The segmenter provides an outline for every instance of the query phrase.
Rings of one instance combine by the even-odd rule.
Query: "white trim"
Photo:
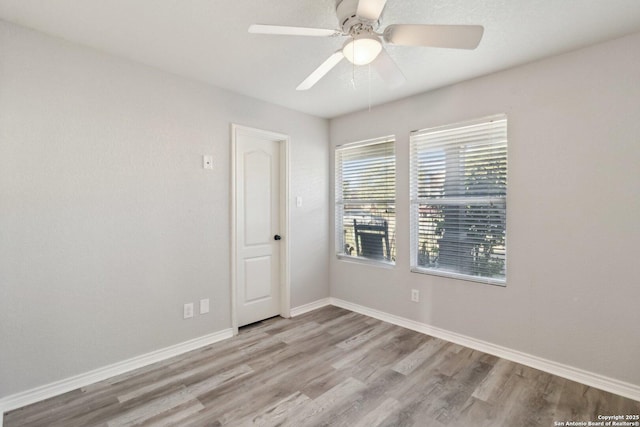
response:
[[[497,279],[488,277],[476,276],[437,269],[415,266],[410,268],[410,272],[414,273],[438,276],[460,280],[497,286],[506,287],[507,283],[506,279]]]
[[[1,427],[4,413],[43,400],[120,375],[182,354],[233,337],[233,332],[230,328],[141,355],[84,373],[25,391],[10,395],[0,399],[0,427]]]
[[[236,191],[236,133],[237,125],[231,123],[231,147],[230,152],[231,156],[230,165],[230,179],[231,183],[230,200],[230,273],[230,304],[231,324],[234,336],[238,334],[237,308],[236,293],[236,273],[237,269],[236,254],[236,212],[237,208]]]
[[[622,396],[635,400],[640,402],[640,386],[601,375],[529,354],[501,346],[419,322],[366,307],[336,298],[330,297],[331,305],[343,308],[396,325],[432,336],[490,354],[577,382]]]
[[[331,305],[331,299],[328,297],[300,306],[291,309],[290,312],[291,317],[295,317],[328,305]]]
[[[385,136],[362,140],[353,142],[349,142],[338,145],[333,149],[335,150],[349,148],[362,147],[372,145],[385,143],[390,142],[395,142],[396,136],[393,134]]]
[[[281,285],[280,294],[281,298],[280,307],[280,315],[285,318],[291,317],[290,296],[290,245],[291,241],[290,226],[290,162],[289,154],[290,148],[290,138],[284,134],[280,144],[280,228],[284,238],[281,242],[281,255],[280,253],[281,264],[280,268],[281,274]]]
[[[350,263],[356,264],[360,264],[383,268],[388,269],[394,269],[396,266],[395,262],[392,262],[383,260],[379,260],[362,257],[353,256],[344,254],[335,254],[338,260]]]

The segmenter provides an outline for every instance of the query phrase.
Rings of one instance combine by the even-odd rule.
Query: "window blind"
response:
[[[395,260],[395,149],[393,139],[383,138],[375,140],[345,145],[337,148],[335,165],[336,175],[336,248],[338,256],[350,256],[388,262]]]
[[[504,285],[506,277],[506,206],[507,184],[507,119],[504,114],[479,120],[412,132],[410,139],[411,166],[410,177],[411,212],[411,254],[413,271],[439,274]]]

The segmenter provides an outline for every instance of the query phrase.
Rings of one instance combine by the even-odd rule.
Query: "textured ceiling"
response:
[[[388,0],[382,19],[381,29],[392,23],[479,24],[485,27],[484,36],[478,48],[472,51],[411,47],[388,46],[388,50],[407,78],[407,84],[391,91],[367,66],[356,69],[345,60],[308,92],[296,92],[295,87],[344,42],[342,38],[285,37],[248,34],[247,29],[251,23],[336,28],[335,0],[13,0],[0,0],[0,18],[81,44],[293,109],[323,117],[332,117],[482,75],[640,30],[640,0]]]

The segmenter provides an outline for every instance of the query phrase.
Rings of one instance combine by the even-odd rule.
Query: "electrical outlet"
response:
[[[209,312],[210,310],[210,302],[208,298],[206,299],[201,299],[200,302],[200,314],[205,314]]]
[[[194,304],[192,303],[186,303],[185,305],[184,303],[183,315],[184,319],[191,318],[194,316]]]
[[[411,292],[411,301],[414,302],[419,302],[419,290],[415,289],[412,289]]]

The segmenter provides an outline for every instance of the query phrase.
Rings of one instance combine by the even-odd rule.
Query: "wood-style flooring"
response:
[[[7,413],[4,417],[4,427],[27,426],[221,426],[418,426],[423,427],[462,426],[466,427],[485,426],[555,426],[554,422],[579,421],[598,421],[598,415],[640,414],[640,403],[480,352],[335,307],[329,306],[292,319],[274,318],[243,329],[237,337]]]

